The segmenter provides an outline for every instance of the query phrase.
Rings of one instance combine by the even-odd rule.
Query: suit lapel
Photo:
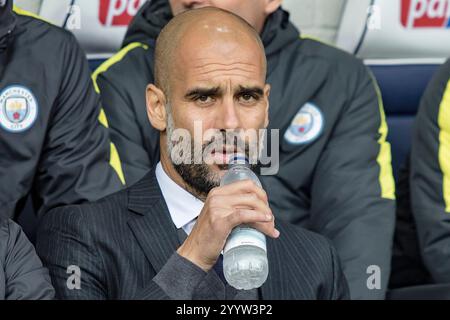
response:
[[[282,269],[282,257],[279,256],[280,250],[282,248],[277,248],[277,242],[280,239],[274,239],[267,237],[267,249],[269,268],[269,274],[267,280],[260,289],[261,291],[261,295],[263,300],[282,300],[287,299],[285,281],[284,276]]]
[[[170,257],[177,249],[180,245],[175,226],[172,221],[166,204],[158,183],[153,169],[147,176],[129,189],[129,202],[128,209],[133,212],[128,224],[148,260],[157,273],[161,269]]]
[[[157,273],[161,269],[170,257],[177,249],[181,244],[178,237],[176,228],[171,219],[169,212],[153,170],[148,175],[135,185],[130,188],[128,196],[129,200],[128,207],[131,212],[131,219],[127,222],[130,228],[148,260]],[[260,288],[262,299],[266,300],[285,299],[287,286],[283,285],[284,281],[281,265],[282,261],[278,254],[280,250],[277,246],[276,240],[267,237],[267,247],[269,266],[269,275],[265,284]]]

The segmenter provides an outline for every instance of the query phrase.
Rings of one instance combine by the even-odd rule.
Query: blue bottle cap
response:
[[[236,164],[249,164],[248,158],[243,155],[234,155],[234,156],[230,158],[229,165]]]

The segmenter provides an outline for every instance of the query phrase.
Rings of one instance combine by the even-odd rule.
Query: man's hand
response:
[[[206,200],[203,208],[191,233],[181,247],[177,250],[178,254],[189,260],[207,272],[213,267],[217,259],[224,247],[227,239],[233,228],[242,224],[246,224],[262,232],[268,236],[275,238],[279,237],[279,231],[274,228],[274,217],[268,203],[268,197],[264,190],[251,181],[246,180],[215,188],[210,191]]]

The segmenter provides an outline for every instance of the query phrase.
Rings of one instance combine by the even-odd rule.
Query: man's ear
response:
[[[265,118],[264,127],[267,128],[269,124],[269,99],[271,87],[269,84],[266,84],[264,88],[264,98],[266,101],[266,105]]]
[[[265,9],[265,13],[267,16],[273,13],[274,12],[281,6],[282,0],[267,0],[267,3]]]
[[[167,123],[166,122],[166,108],[165,110],[166,102],[166,98],[164,93],[159,88],[152,84],[149,84],[146,89],[146,103],[148,119],[153,127],[161,132],[166,130]]]

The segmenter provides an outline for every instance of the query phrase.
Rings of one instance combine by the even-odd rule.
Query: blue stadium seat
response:
[[[106,60],[104,59],[89,59],[89,66],[92,72],[93,72]]]
[[[406,65],[375,65],[369,66],[377,80],[382,94],[389,130],[388,140],[391,144],[392,150],[392,162],[395,179],[397,179],[399,171],[410,151],[413,125],[415,116],[419,107],[421,98],[428,84],[439,65],[421,64],[408,64]]]

